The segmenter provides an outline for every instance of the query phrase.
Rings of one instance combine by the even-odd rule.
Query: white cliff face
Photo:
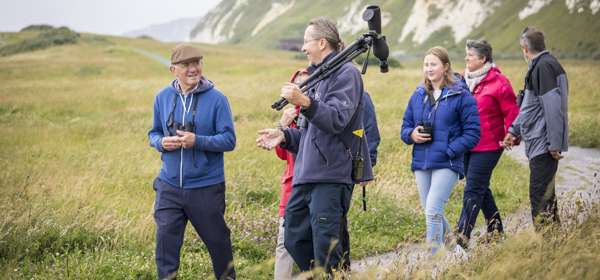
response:
[[[368,27],[366,22],[362,19],[362,15],[367,5],[361,5],[362,0],[354,0],[346,10],[346,13],[342,17],[338,19],[337,23],[338,29],[341,34],[351,34],[353,35],[362,31],[367,31]],[[382,27],[384,27],[390,22],[391,18],[391,14],[388,12],[382,12]]]
[[[589,7],[592,13],[592,15],[595,15],[600,9],[600,0],[592,0]]]
[[[518,16],[520,20],[522,20],[527,17],[531,15],[535,14],[544,7],[551,3],[553,1],[551,0],[529,0],[528,4],[519,12]]]
[[[456,1],[450,0],[417,0],[412,8],[411,13],[402,31],[399,42],[404,41],[412,33],[412,43],[421,44],[427,40],[432,33],[447,27],[451,28],[455,42],[458,43],[471,33],[471,31],[479,26],[495,9],[501,5],[501,1],[485,0],[460,0]]]
[[[293,7],[295,3],[295,0],[293,0],[287,4],[281,3],[273,2],[269,11],[265,14],[260,22],[256,26],[252,32],[250,36],[254,36],[267,25],[275,20]]]
[[[214,44],[222,43],[233,37],[235,26],[243,15],[243,13],[238,10],[244,9],[248,4],[248,0],[237,0],[232,8],[226,12],[225,7],[219,6],[212,12],[206,15],[203,20],[202,27],[191,39],[190,41]],[[233,16],[236,16],[232,25],[227,26]]]
[[[552,0],[529,0],[528,4],[524,9],[519,12],[519,19],[523,19],[531,15],[538,13],[542,8],[546,6],[552,2]],[[582,13],[586,10],[585,8],[586,6],[583,0],[565,0],[565,4],[570,14],[577,13]],[[589,3],[589,9],[594,16],[600,9],[600,0],[591,0]]]
[[[345,14],[337,21],[338,31],[341,33],[345,33],[354,34],[358,32],[365,27],[361,25],[362,19],[359,14],[362,0],[354,0],[347,9]]]

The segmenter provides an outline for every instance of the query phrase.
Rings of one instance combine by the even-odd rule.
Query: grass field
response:
[[[153,95],[173,79],[165,66],[132,50],[137,47],[168,58],[171,45],[148,40],[137,40],[84,34],[79,44],[0,58],[0,180],[0,273],[0,277],[10,279],[150,279],[155,278],[154,251],[153,191],[150,185],[160,166],[159,154],[148,146],[146,133],[151,125]],[[205,73],[230,100],[237,132],[237,148],[226,155],[227,201],[226,219],[232,231],[235,264],[240,279],[271,279],[276,233],[280,175],[285,164],[272,153],[256,149],[254,142],[257,130],[274,125],[279,115],[269,107],[278,96],[279,88],[294,70],[305,65],[304,61],[294,60],[292,53],[223,46],[200,46],[205,55]],[[424,233],[424,218],[420,209],[414,179],[410,171],[410,148],[399,141],[399,128],[406,101],[420,79],[420,66],[416,62],[380,75],[374,66],[364,79],[376,107],[382,139],[379,151],[376,182],[368,187],[369,211],[362,212],[358,190],[349,216],[353,258],[389,251],[406,241],[421,241]],[[569,60],[565,65],[571,84],[570,114],[572,143],[584,146],[600,147],[599,95],[598,64]],[[505,156],[493,176],[493,189],[502,212],[511,212],[527,200],[527,171]],[[208,253],[189,226],[178,279],[204,279],[212,275]],[[522,61],[503,61],[499,63],[516,86],[520,86],[526,66]],[[451,224],[457,220],[462,195],[462,182],[451,197],[447,211]],[[12,40],[10,34],[2,34],[5,41]]]

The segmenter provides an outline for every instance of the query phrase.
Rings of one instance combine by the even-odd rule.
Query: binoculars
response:
[[[184,125],[178,122],[175,122],[168,126],[170,136],[174,136],[177,135],[176,131],[179,130],[189,132],[194,132],[195,128],[195,126],[193,122],[188,122]]]
[[[434,140],[433,139],[433,124],[430,122],[420,122],[416,125],[423,127],[419,129],[418,132],[423,134],[427,134],[429,135],[431,139],[430,141]]]

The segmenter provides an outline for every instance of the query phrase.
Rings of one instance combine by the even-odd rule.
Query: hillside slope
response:
[[[388,0],[376,0],[372,1],[360,0],[317,0],[313,1],[297,0],[277,0],[273,1],[259,0],[224,0],[201,20],[190,33],[190,41],[209,43],[240,43],[271,48],[276,47],[281,39],[301,38],[303,29],[309,19],[318,16],[326,16],[337,21],[339,28],[346,40],[352,40],[366,30],[366,25],[360,18],[366,4],[378,4],[383,10],[383,30],[392,49],[402,53],[420,53],[429,46],[440,44],[452,49],[462,49],[466,38],[485,38],[491,41],[499,53],[518,54],[518,45],[516,41],[521,30],[528,25],[534,25],[546,31],[551,49],[564,55],[575,57],[600,57],[600,36],[594,36],[593,32],[600,29],[600,0],[533,0],[525,1],[519,0],[485,1],[471,0],[418,0],[414,1]]]

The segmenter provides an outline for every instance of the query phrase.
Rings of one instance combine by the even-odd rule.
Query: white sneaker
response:
[[[468,254],[459,244],[455,245],[453,252],[453,254],[456,260],[463,262],[466,262],[468,259]]]

